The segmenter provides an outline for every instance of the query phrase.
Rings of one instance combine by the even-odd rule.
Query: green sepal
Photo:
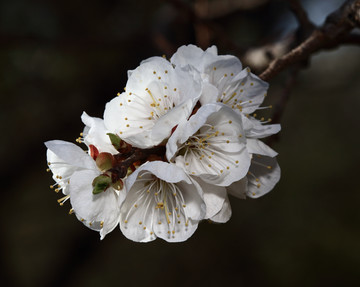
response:
[[[111,133],[107,133],[107,134],[109,137],[112,144],[116,150],[119,150],[121,147],[121,141],[122,141],[120,137],[118,135]]]
[[[93,194],[98,194],[105,191],[111,184],[112,182],[111,178],[109,176],[102,174],[95,178],[94,179],[92,183],[93,189]]]

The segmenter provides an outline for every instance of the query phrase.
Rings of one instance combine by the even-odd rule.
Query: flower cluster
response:
[[[193,45],[180,47],[169,61],[162,57],[152,57],[142,62],[135,70],[129,71],[125,91],[107,103],[103,119],[90,117],[84,112],[81,118],[86,127],[77,142],[87,145],[87,151],[72,143],[56,140],[46,142],[48,166],[56,183],[51,187],[65,196],[58,200],[61,205],[69,199],[72,207],[70,211],[89,228],[100,232],[101,239],[119,225],[125,237],[138,242],[149,242],[159,237],[170,242],[179,242],[188,239],[195,231],[200,221],[205,219],[221,223],[228,221],[231,216],[231,210],[228,194],[241,198],[249,197],[256,198],[265,194],[273,188],[280,178],[280,169],[275,158],[277,153],[258,139],[280,132],[279,124],[267,124],[269,120],[257,119],[253,112],[267,107],[261,107],[269,85],[250,72],[249,68],[243,69],[239,59],[231,55],[219,56],[215,45],[204,51]]]

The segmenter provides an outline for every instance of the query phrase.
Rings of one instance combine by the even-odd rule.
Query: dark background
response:
[[[234,11],[210,21],[211,32],[177,4],[195,1],[90,1],[2,0],[0,4],[0,69],[1,195],[0,202],[1,234],[0,238],[1,282],[8,286],[271,286],[359,286],[360,237],[359,216],[360,189],[358,184],[359,164],[360,48],[354,46],[321,53],[313,58],[309,67],[300,72],[281,119],[282,133],[273,146],[279,153],[278,159],[282,170],[282,179],[271,193],[257,200],[240,200],[232,198],[233,217],[225,224],[201,223],[196,233],[185,243],[171,244],[161,240],[146,244],[134,243],[123,237],[118,227],[101,242],[98,234],[85,227],[72,215],[68,215],[69,203],[60,208],[56,200],[61,196],[48,188],[52,181],[47,173],[44,140],[60,139],[74,142],[83,127],[80,118],[82,111],[101,118],[105,106],[125,85],[127,77],[126,71],[137,67],[141,60],[151,56],[164,54],[169,57],[181,45],[191,43],[203,45],[217,44],[220,54],[234,54],[241,57],[246,48],[279,39],[297,25],[285,1],[266,1],[255,9]],[[317,25],[322,23],[326,15],[341,4],[341,0],[323,1],[303,1],[312,19]],[[276,105],[284,91],[286,76],[285,72],[271,81],[267,102]]]

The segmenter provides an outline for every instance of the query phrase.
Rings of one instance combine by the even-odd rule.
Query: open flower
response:
[[[120,228],[125,236],[132,240],[140,242],[145,242],[153,240],[159,237],[170,242],[177,242],[186,240],[195,232],[199,221],[205,218],[206,212],[206,207],[203,198],[203,193],[200,186],[188,176],[185,173],[181,168],[164,162],[157,161],[146,163],[136,170],[126,181],[127,190],[128,192],[125,200],[122,205],[121,210]]]
[[[246,140],[242,124],[241,117],[231,109],[225,105],[217,103],[204,105],[186,122],[180,124],[170,138],[167,144],[167,158],[183,168],[189,174],[199,177],[206,182],[221,186],[227,186],[244,177],[247,173],[250,163],[250,156],[246,148]]]
[[[214,46],[204,51],[193,45],[181,46],[176,53],[172,56],[171,61],[176,67],[195,70],[200,74],[203,81],[203,91],[200,100],[201,104],[220,102],[227,105],[236,111],[246,114],[252,113],[262,104],[268,88],[268,84],[250,72],[248,68],[242,70],[242,65],[237,57],[229,55],[217,55],[217,48]]]
[[[136,147],[143,148],[147,148],[155,146],[159,144],[165,139],[170,136],[172,129],[182,121],[186,120],[190,115],[201,93],[201,86],[190,74],[183,70],[178,68],[174,68],[172,64],[164,58],[158,57],[153,57],[141,63],[139,67],[129,73],[129,78],[126,87],[126,91],[115,98],[106,105],[104,116],[104,120],[106,128],[119,135],[122,139]]]
[[[103,192],[96,194],[93,193],[93,180],[98,177],[101,173],[93,158],[80,148],[74,144],[67,142],[57,140],[46,142],[48,164],[58,185],[57,190],[63,190],[65,196],[57,201],[62,205],[69,199],[72,206],[70,213],[74,212],[78,219],[88,227],[99,232],[102,240],[107,233],[111,232],[117,225],[119,221],[119,214],[120,210],[119,205],[123,199],[123,191],[118,191],[110,186]]]
[[[139,242],[146,242],[154,240],[158,237],[170,242],[178,242],[187,240],[195,231],[200,220],[205,219],[210,219],[216,222],[225,222],[231,217],[231,210],[227,197],[225,188],[215,186],[196,180],[188,175],[180,168],[175,165],[159,161],[145,163],[126,179],[127,192],[127,196],[121,207],[121,214],[120,227],[124,235],[130,239]]]

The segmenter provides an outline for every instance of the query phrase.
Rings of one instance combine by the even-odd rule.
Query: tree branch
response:
[[[271,79],[287,67],[296,63],[306,60],[311,57],[312,54],[322,49],[327,49],[336,47],[345,42],[353,28],[360,27],[360,0],[348,0],[337,10],[328,16],[323,26],[314,30],[302,43],[283,56],[271,62],[267,69],[260,75],[260,78],[266,81]]]

